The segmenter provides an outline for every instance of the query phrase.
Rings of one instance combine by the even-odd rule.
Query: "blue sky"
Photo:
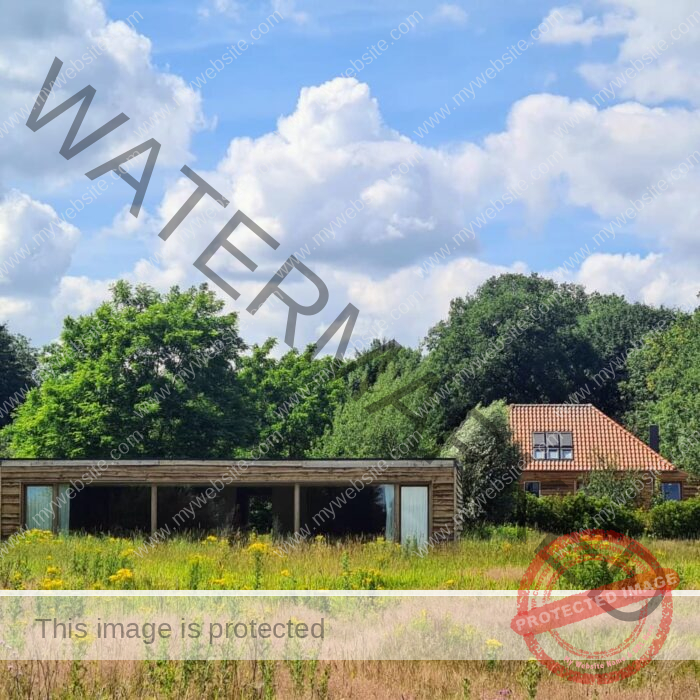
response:
[[[334,238],[310,250],[308,263],[328,284],[332,298],[324,312],[299,324],[298,346],[315,339],[348,302],[361,309],[357,334],[388,317],[399,340],[414,344],[446,313],[450,298],[470,292],[491,275],[509,271],[532,271],[652,303],[693,307],[698,289],[695,194],[700,173],[692,159],[700,134],[698,65],[700,17],[689,0],[673,3],[615,0],[564,5],[551,1],[505,2],[319,2],[312,0],[149,2],[82,0],[32,0],[8,13],[1,39],[0,159],[0,319],[40,343],[56,337],[64,315],[86,313],[108,295],[109,283],[121,277],[162,287],[205,281],[191,263],[238,208],[282,242],[275,254],[246,232],[240,244],[261,263],[256,279],[220,256],[214,266],[250,298],[285,260],[335,220]],[[57,154],[70,122],[67,114],[33,134],[15,116],[34,99],[55,55],[68,66],[101,37],[106,51],[58,92],[62,101],[89,82],[98,90],[81,135],[88,133],[122,110],[132,118],[124,127],[68,162]],[[118,181],[23,260],[16,253],[92,186],[83,173],[142,140],[133,131],[144,124],[163,147],[138,220],[125,213],[134,191]],[[185,163],[220,188],[233,203],[185,241],[181,231],[164,244],[156,235],[193,189],[179,171]],[[242,311],[249,300],[229,307],[240,311],[250,341],[283,336],[287,310],[271,307],[254,318]],[[528,46],[461,104],[454,97],[520,41]],[[663,177],[671,184],[667,192],[630,216],[629,204]],[[488,207],[518,181],[527,183],[527,193],[491,217]],[[242,39],[250,48],[205,81],[201,75]],[[352,78],[337,79],[369,49],[385,41],[384,50]],[[340,224],[337,217],[365,193],[370,202],[355,220]],[[388,175],[413,153],[421,160],[396,179]],[[289,288],[312,301],[308,281],[289,279]],[[471,226],[474,241],[456,247],[453,236]],[[419,301],[398,321],[395,310],[410,296]],[[270,30],[257,41],[250,34],[266,22]],[[601,244],[590,240],[607,226],[611,232]],[[666,39],[668,49],[655,55],[647,52]],[[181,106],[164,115],[176,94]]]

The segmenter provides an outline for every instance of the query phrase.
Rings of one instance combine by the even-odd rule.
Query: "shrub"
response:
[[[694,498],[686,501],[667,501],[650,509],[650,533],[653,537],[672,539],[692,539],[700,537],[700,498]]]
[[[580,493],[574,495],[541,497],[537,498],[528,494],[526,504],[526,521],[528,526],[554,534],[567,534],[584,529],[606,529],[637,537],[644,533],[644,523],[634,510],[619,505],[609,499],[593,498]]]

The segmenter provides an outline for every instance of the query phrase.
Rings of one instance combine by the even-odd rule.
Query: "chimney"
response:
[[[654,451],[658,453],[660,448],[659,425],[651,425],[649,429],[649,445]]]

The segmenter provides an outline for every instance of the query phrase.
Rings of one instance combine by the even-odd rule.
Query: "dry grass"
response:
[[[522,677],[526,662],[505,662],[490,670],[485,662],[353,662],[305,663],[295,669],[283,662],[232,662],[121,662],[56,662],[3,665],[0,677],[0,697],[15,700],[54,698],[64,700],[105,700],[113,698],[174,698],[185,700],[213,699],[248,700],[294,699],[299,700],[367,700],[371,698],[395,700],[526,700],[531,697],[547,700],[574,700],[593,698],[613,698],[621,700],[687,700],[700,697],[700,664],[693,662],[669,662],[652,664],[627,681],[607,686],[585,686],[564,681],[548,673],[543,674],[535,696],[528,696]]]

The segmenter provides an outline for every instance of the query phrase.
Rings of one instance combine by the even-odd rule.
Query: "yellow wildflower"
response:
[[[486,640],[485,645],[490,649],[497,649],[503,646],[502,643],[495,639],[490,639]]]
[[[109,576],[109,581],[115,583],[119,583],[131,580],[133,579],[133,571],[127,568],[122,568],[117,571],[117,573]]]
[[[269,544],[260,541],[256,541],[248,546],[248,551],[252,553],[258,553],[265,554],[269,552],[270,548]]]
[[[214,543],[218,542],[218,538],[217,537],[213,535],[208,535],[204,541],[206,543]]]
[[[59,579],[51,578],[45,578],[41,583],[39,587],[42,590],[57,590],[62,589],[63,585],[63,581]]]
[[[284,577],[291,577],[291,574],[289,570],[288,569],[284,569],[279,573]]]

